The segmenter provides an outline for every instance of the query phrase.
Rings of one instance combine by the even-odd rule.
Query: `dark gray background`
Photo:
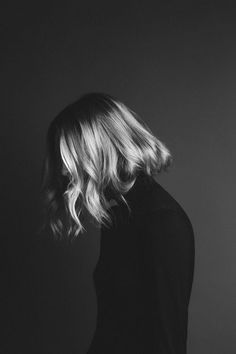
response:
[[[155,134],[168,145],[174,157],[174,163],[169,173],[162,174],[158,180],[181,204],[190,217],[195,231],[196,253],[195,275],[189,314],[188,354],[232,354],[236,352],[235,334],[236,298],[235,275],[236,264],[235,211],[235,140],[236,86],[235,7],[234,2],[187,1],[152,3],[144,1],[139,5],[135,2],[91,2],[86,5],[78,1],[61,4],[57,2],[39,3],[8,2],[1,10],[1,123],[3,161],[1,168],[3,197],[2,201],[3,213],[1,244],[1,326],[0,353],[86,353],[95,329],[96,299],[92,281],[92,272],[99,254],[99,235],[92,225],[88,225],[88,232],[72,245],[35,241],[36,228],[40,221],[39,185],[46,131],[49,123],[60,110],[84,92],[101,91],[115,95],[139,114],[150,126]]]

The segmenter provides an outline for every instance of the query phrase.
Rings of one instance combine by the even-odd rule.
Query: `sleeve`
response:
[[[154,284],[151,304],[151,325],[156,353],[161,354],[186,354],[187,350],[188,308],[191,292],[193,279],[195,250],[194,243],[194,234],[191,222],[183,210],[163,208],[151,213],[148,219],[147,231],[150,238],[151,254],[151,267],[154,278]]]

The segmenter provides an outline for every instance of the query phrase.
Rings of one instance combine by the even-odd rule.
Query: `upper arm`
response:
[[[154,296],[156,300],[153,305],[153,313],[154,325],[158,331],[159,349],[161,354],[166,353],[181,354],[186,353],[186,349],[188,310],[188,306],[192,287],[194,264],[194,236],[192,226],[189,220],[181,210],[173,209],[164,209],[164,208],[150,213],[148,218],[147,233],[150,242],[151,260],[151,265],[154,276]]]
[[[164,272],[167,277],[165,282],[168,282],[170,287],[175,286],[173,290],[181,292],[178,294],[186,297],[185,301],[188,301],[189,293],[191,291],[194,261],[194,235],[192,225],[186,217],[184,213],[176,209],[163,209],[150,213],[148,230],[151,244],[151,249],[153,265],[155,269],[160,275]]]

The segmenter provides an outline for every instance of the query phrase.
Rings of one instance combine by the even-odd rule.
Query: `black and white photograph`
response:
[[[0,240],[0,354],[236,354],[236,235],[235,199],[236,105],[236,4],[232,1],[101,1],[35,2],[6,2],[0,6],[1,76],[2,204],[2,229]]]

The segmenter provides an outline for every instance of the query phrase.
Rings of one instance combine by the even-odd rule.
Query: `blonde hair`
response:
[[[162,170],[166,170],[172,161],[172,157],[168,148],[158,138],[154,136],[147,124],[133,111],[117,99],[110,95],[102,93],[86,93],[76,101],[70,104],[59,113],[50,124],[47,134],[45,155],[42,173],[42,188],[46,220],[44,226],[49,223],[54,235],[63,236],[64,232],[68,236],[75,236],[86,231],[82,223],[84,210],[91,216],[96,225],[111,224],[112,220],[108,212],[109,206],[109,191],[119,199],[127,204],[124,195],[134,184],[139,171],[143,171],[150,176],[154,176]]]

